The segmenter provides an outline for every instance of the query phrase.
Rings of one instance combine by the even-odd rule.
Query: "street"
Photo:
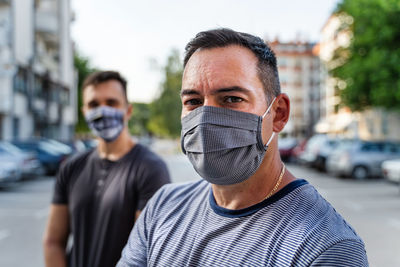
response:
[[[400,206],[400,195],[398,187],[383,180],[356,181],[348,179],[340,179],[322,174],[310,169],[287,163],[287,168],[299,178],[304,178],[316,187],[319,191],[355,229],[365,242],[370,266],[400,266]],[[13,187],[0,190],[0,267],[21,267],[30,266],[35,267],[44,266],[42,252],[41,240],[47,217],[54,179],[53,177],[45,177],[38,179],[26,181]],[[181,182],[199,179],[184,155],[179,153],[163,151],[162,147],[157,147],[156,151],[160,153],[167,163],[174,182]]]

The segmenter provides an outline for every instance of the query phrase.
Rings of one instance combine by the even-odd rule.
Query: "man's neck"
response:
[[[123,157],[126,154],[135,146],[135,142],[134,142],[129,134],[127,129],[125,128],[121,133],[120,135],[115,141],[111,142],[107,142],[102,139],[99,140],[99,144],[98,145],[97,150],[100,156],[100,158],[107,159],[111,161],[116,161]]]
[[[256,204],[264,200],[268,194],[272,191],[277,183],[282,170],[283,165],[278,154],[273,157],[264,159],[260,167],[255,174],[245,181],[241,183],[232,185],[212,185],[214,197],[218,205],[225,208],[234,210],[246,208]],[[286,170],[282,178],[282,181],[275,192],[277,192],[285,186],[296,179],[290,172]]]

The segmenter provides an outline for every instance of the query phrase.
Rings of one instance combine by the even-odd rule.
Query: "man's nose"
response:
[[[220,106],[217,100],[213,97],[205,97],[204,100],[203,106],[209,106],[220,107]]]

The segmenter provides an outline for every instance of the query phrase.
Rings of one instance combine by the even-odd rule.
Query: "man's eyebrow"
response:
[[[220,88],[212,90],[211,93],[213,95],[220,93],[233,92],[238,92],[247,93],[251,90],[237,86],[231,86],[233,87]],[[181,96],[190,95],[200,95],[200,94],[197,90],[191,89],[183,89],[180,93]]]
[[[199,95],[201,94],[197,91],[193,89],[184,89],[182,90],[181,90],[180,94],[181,96],[188,95]]]
[[[216,89],[211,92],[211,94],[225,93],[228,92],[238,92],[247,93],[251,90],[248,90],[248,89],[237,86],[231,86],[233,87],[222,88]]]

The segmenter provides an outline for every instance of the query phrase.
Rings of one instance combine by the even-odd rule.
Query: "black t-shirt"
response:
[[[138,143],[125,155],[119,160],[114,162],[100,158],[96,149],[83,153],[72,158],[63,165],[58,174],[52,204],[67,204],[70,216],[70,228],[73,238],[73,247],[68,253],[69,266],[78,267],[106,267],[115,266],[120,257],[122,250],[128,239],[131,230],[134,224],[136,210],[142,210],[151,196],[163,185],[170,182],[169,174],[165,163],[156,155]]]

